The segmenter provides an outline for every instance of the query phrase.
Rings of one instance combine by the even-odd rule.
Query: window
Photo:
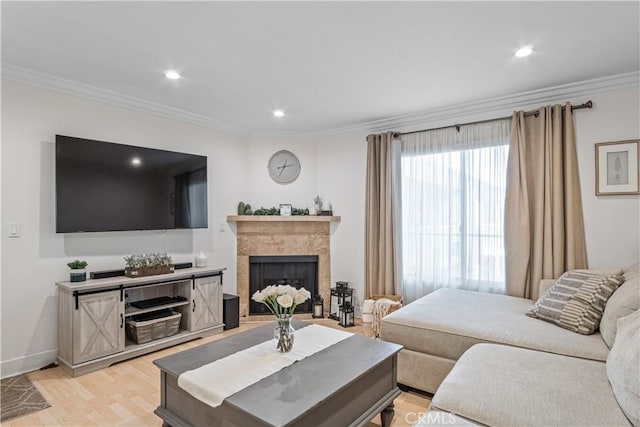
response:
[[[499,121],[469,126],[481,128],[459,134],[455,128],[432,131],[402,137],[401,182],[402,213],[401,217],[403,290],[406,301],[410,302],[439,288],[446,287],[504,293],[504,207],[509,134],[509,121]]]

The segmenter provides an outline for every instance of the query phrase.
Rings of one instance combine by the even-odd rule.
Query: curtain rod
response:
[[[476,124],[505,119],[509,119],[513,116],[507,116],[503,117],[470,122],[459,124],[450,125],[434,128],[399,133],[399,132],[394,133],[393,136],[394,139],[400,137],[398,136],[404,135],[428,131],[444,129],[454,127],[459,131],[461,126],[466,125]],[[593,102],[590,100],[582,104],[571,106],[572,111],[579,109],[589,108],[589,109],[593,107]],[[538,117],[540,111],[536,110],[527,111],[523,114],[526,116],[532,116]],[[564,105],[562,108],[565,109]]]

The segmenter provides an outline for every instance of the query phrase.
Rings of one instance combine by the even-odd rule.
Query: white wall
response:
[[[586,234],[588,259],[590,267],[600,267],[613,266],[626,267],[640,260],[640,195],[606,196],[595,196],[595,147],[596,143],[640,138],[640,90],[636,89],[602,94],[592,97],[595,105],[593,111],[576,111],[575,118],[576,133]]]
[[[640,138],[640,90],[636,88],[584,96],[574,99],[557,99],[559,103],[570,102],[578,104],[590,99],[595,103],[592,110],[578,110],[574,112],[579,166],[584,212],[589,265],[593,267],[614,266],[625,267],[640,261],[640,196],[595,196],[595,143]],[[364,225],[366,150],[365,134],[356,134],[318,143],[318,192],[334,201],[334,210],[343,218],[332,238],[332,280],[347,280],[355,287],[358,298],[364,297]],[[511,115],[512,110],[498,110],[480,114],[456,117],[455,124]],[[412,125],[410,129],[392,129],[399,131],[425,129],[452,124],[451,120],[430,122]],[[526,110],[537,108],[539,104],[521,106]]]
[[[167,251],[178,261],[192,261],[195,252],[202,250],[208,255],[210,265],[229,268],[224,277],[224,292],[236,292],[235,237],[226,222],[226,216],[235,212],[237,202],[248,195],[248,177],[239,171],[247,164],[247,143],[245,139],[222,134],[209,129],[118,108],[68,95],[2,80],[2,217],[1,352],[1,376],[39,368],[54,361],[57,353],[57,301],[55,281],[68,280],[67,262],[76,258],[88,260],[88,271],[124,268],[123,255],[145,251]],[[171,230],[164,232],[120,232],[59,235],[55,233],[54,143],[56,134],[60,134],[185,152],[208,156],[209,210],[209,229],[193,230]],[[22,223],[22,237],[8,239],[6,226],[10,222]],[[220,223],[224,226],[226,232],[219,232]]]
[[[365,237],[364,233],[365,209],[366,162],[367,148],[364,135],[334,138],[317,144],[318,160],[318,193],[324,198],[331,201],[335,215],[341,216],[340,223],[332,225],[331,246],[331,281],[348,281],[351,287],[355,288],[354,302],[358,316],[364,294],[364,247]]]
[[[317,194],[317,156],[315,144],[310,142],[278,141],[263,139],[261,140],[250,140],[248,147],[248,162],[237,172],[247,174],[249,185],[249,196],[244,202],[249,202],[254,210],[261,207],[268,208],[274,207],[278,208],[280,204],[291,204],[296,208],[313,208],[313,200]],[[267,165],[271,156],[281,150],[288,150],[296,155],[300,161],[301,169],[298,179],[289,184],[278,184],[271,179],[268,172]]]

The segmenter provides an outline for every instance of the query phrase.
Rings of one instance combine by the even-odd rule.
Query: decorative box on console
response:
[[[174,273],[174,265],[169,265],[167,266],[139,267],[135,268],[131,267],[125,267],[125,275],[128,277],[142,277],[163,274]]]

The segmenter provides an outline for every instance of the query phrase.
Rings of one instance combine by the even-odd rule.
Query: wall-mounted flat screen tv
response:
[[[56,135],[56,233],[206,228],[208,224],[207,181],[207,157],[176,152]]]

